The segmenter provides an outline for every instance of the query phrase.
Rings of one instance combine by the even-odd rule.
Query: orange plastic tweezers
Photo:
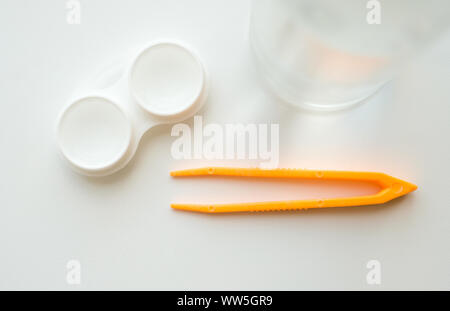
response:
[[[321,170],[285,169],[275,169],[269,170],[253,168],[204,167],[206,168],[190,169],[170,172],[172,177],[205,176],[209,175],[222,176],[254,177],[269,178],[290,178],[323,180],[362,181],[376,183],[382,188],[379,192],[373,195],[343,198],[279,201],[225,204],[171,204],[172,208],[182,210],[209,213],[245,212],[262,211],[282,211],[332,207],[371,205],[384,203],[418,189],[416,185],[390,176],[382,173],[370,172],[337,171]]]

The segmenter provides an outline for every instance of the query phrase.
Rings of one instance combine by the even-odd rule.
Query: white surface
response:
[[[295,112],[279,104],[262,89],[250,55],[246,34],[249,10],[248,1],[146,1],[127,1],[96,0],[82,1],[81,25],[67,25],[64,1],[40,1],[6,0],[1,3],[0,26],[3,30],[0,69],[2,176],[0,190],[0,289],[292,289],[450,289],[449,207],[450,103],[448,90],[450,39],[449,34],[404,71],[399,78],[367,102],[348,111],[326,115]],[[420,189],[406,197],[382,206],[320,210],[292,213],[211,216],[177,212],[169,208],[170,201],[193,200],[220,200],[227,191],[229,199],[240,199],[240,192],[252,200],[272,189],[265,185],[237,181],[171,180],[168,172],[173,169],[218,164],[211,161],[175,161],[170,155],[170,126],[155,127],[143,139],[135,158],[125,169],[110,177],[93,179],[75,174],[58,154],[55,138],[55,123],[58,115],[78,85],[95,73],[96,69],[131,49],[156,39],[169,37],[179,38],[195,47],[211,74],[212,82],[210,96],[202,113],[206,123],[280,123],[280,167],[293,167],[382,171],[417,184]],[[82,269],[82,284],[70,286],[66,282],[66,263],[72,259],[80,260]],[[367,262],[372,259],[381,261],[382,285],[372,286],[366,284]],[[243,160],[224,163],[230,165],[251,165]],[[302,197],[306,188],[290,186]]]

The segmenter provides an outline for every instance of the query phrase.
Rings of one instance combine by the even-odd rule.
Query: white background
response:
[[[69,290],[86,289],[251,290],[354,289],[450,289],[450,253],[449,144],[450,124],[449,75],[450,33],[405,69],[397,79],[365,103],[351,110],[333,114],[314,114],[293,110],[280,104],[263,89],[254,66],[247,41],[249,1],[167,0],[138,0],[128,1],[96,0],[82,1],[81,25],[67,25],[65,1],[2,0],[0,6],[0,101],[1,146],[0,211],[0,289],[50,289]],[[178,38],[195,47],[209,71],[212,85],[208,101],[201,113],[207,123],[280,123],[280,167],[381,171],[417,184],[420,188],[414,193],[382,206],[315,210],[303,212],[220,215],[205,215],[172,211],[169,204],[174,201],[235,201],[265,199],[282,192],[285,198],[308,197],[308,185],[232,180],[171,180],[169,170],[210,165],[218,162],[174,160],[170,154],[171,143],[170,126],[157,127],[145,135],[134,160],[122,171],[108,178],[91,179],[74,173],[58,154],[54,133],[56,119],[76,88],[98,70],[124,53],[161,38]],[[80,260],[82,269],[82,285],[67,285],[65,264],[71,259]],[[367,262],[372,259],[381,261],[382,285],[366,284]],[[224,163],[236,167],[254,165],[243,161]]]

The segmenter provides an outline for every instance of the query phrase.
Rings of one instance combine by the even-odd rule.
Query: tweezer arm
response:
[[[203,176],[211,175],[220,176],[252,177],[271,178],[290,178],[324,180],[339,180],[364,181],[376,183],[382,188],[379,192],[373,195],[343,198],[333,198],[306,200],[297,200],[264,202],[244,203],[222,204],[172,204],[171,206],[176,209],[210,213],[242,212],[261,211],[279,211],[318,208],[351,206],[370,205],[384,203],[393,199],[404,195],[417,189],[417,186],[407,182],[382,173],[372,172],[339,171],[319,170],[287,169],[278,169],[266,170],[255,168],[237,168],[215,167],[205,167],[171,172],[171,176],[176,177]]]

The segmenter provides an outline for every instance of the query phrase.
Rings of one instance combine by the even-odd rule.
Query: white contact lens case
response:
[[[205,70],[200,60],[190,49],[179,43],[173,42],[159,41],[148,46],[137,54],[127,68],[126,72],[114,83],[106,88],[88,92],[72,101],[62,113],[57,123],[57,139],[61,152],[75,170],[83,174],[91,176],[102,176],[111,174],[122,168],[131,160],[144,133],[157,124],[179,122],[192,116],[199,110],[205,101],[207,93],[207,79]]]

